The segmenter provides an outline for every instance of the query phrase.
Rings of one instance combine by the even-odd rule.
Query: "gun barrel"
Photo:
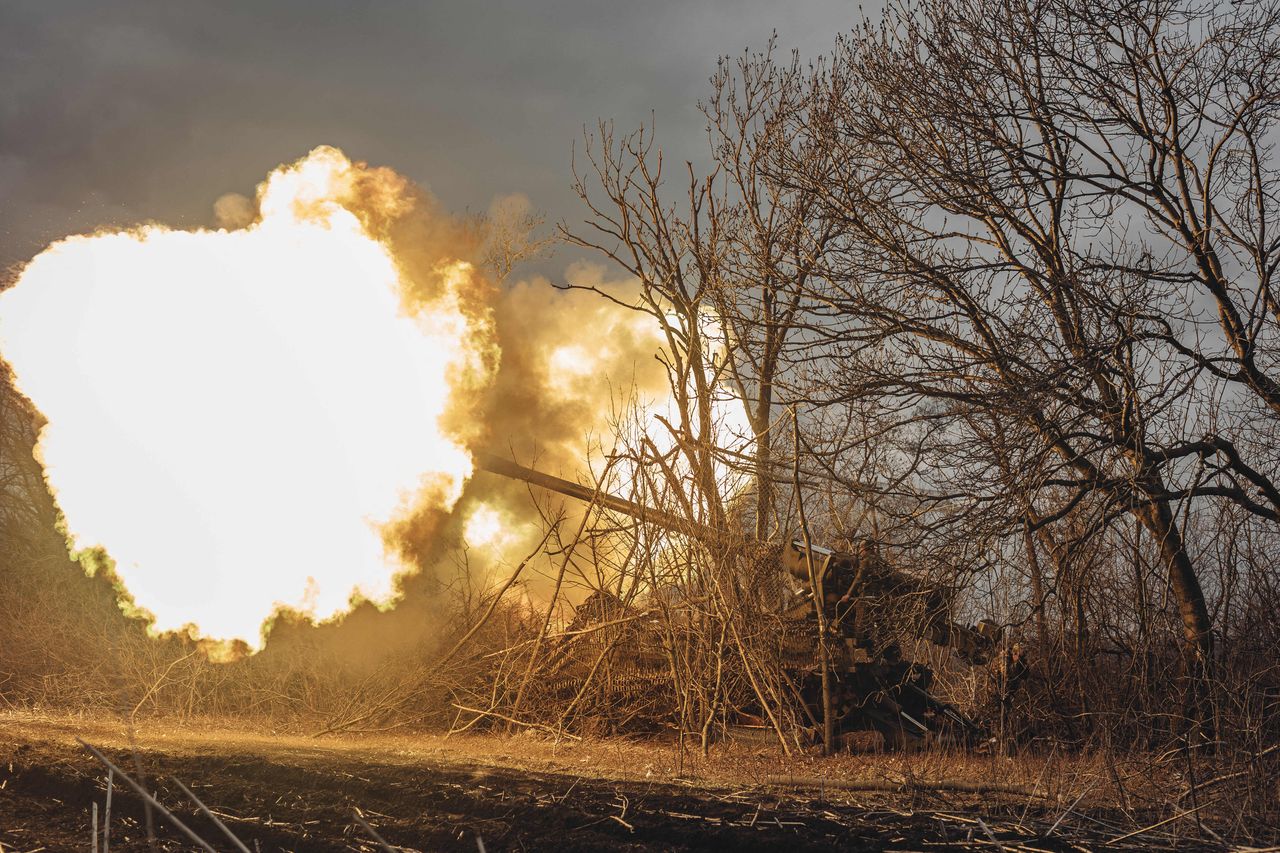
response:
[[[539,471],[519,464],[509,459],[484,451],[473,451],[474,462],[479,469],[501,476],[525,482],[590,504],[594,504],[643,522],[655,524],[667,530],[689,536],[705,542],[722,541],[725,534],[661,510],[648,507],[601,490]]]

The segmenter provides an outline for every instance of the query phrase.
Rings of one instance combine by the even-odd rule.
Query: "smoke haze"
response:
[[[559,290],[541,276],[498,285],[474,265],[497,228],[519,219],[529,202],[517,196],[500,199],[487,221],[449,216],[426,190],[391,170],[352,162],[334,148],[318,148],[300,162],[274,170],[253,199],[230,193],[215,200],[218,231],[176,231],[157,226],[69,238],[40,253],[0,298],[0,351],[15,369],[17,383],[47,419],[38,448],[74,548],[103,548],[114,561],[124,606],[149,613],[157,630],[184,629],[196,637],[258,645],[264,621],[277,645],[315,620],[344,621],[341,637],[392,650],[430,641],[436,596],[459,579],[482,587],[504,573],[538,540],[544,524],[524,484],[472,472],[467,449],[482,447],[566,477],[579,478],[609,450],[613,428],[638,407],[660,405],[667,395],[655,320],[583,290]],[[601,266],[578,263],[565,273],[568,284],[606,288],[625,300],[637,285],[609,278]],[[540,587],[536,568],[528,579],[535,598]]]

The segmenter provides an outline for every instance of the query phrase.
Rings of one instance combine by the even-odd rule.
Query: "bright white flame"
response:
[[[136,231],[69,238],[50,247],[29,264],[14,287],[0,296],[0,352],[14,368],[19,387],[48,419],[38,448],[77,547],[104,545],[139,606],[153,613],[161,631],[193,624],[202,636],[258,643],[260,626],[278,604],[298,606],[322,618],[346,609],[353,591],[378,601],[390,596],[397,563],[385,554],[378,525],[406,512],[427,485],[443,486],[442,502],[453,505],[470,470],[469,456],[441,433],[438,422],[450,404],[450,371],[473,360],[480,343],[452,295],[411,315],[402,308],[400,273],[387,247],[369,235],[349,207],[355,167],[336,149],[320,148],[294,166],[275,171],[259,190],[260,221],[240,230],[183,232],[150,226]],[[467,276],[466,265],[455,265],[445,280]]]
[[[513,537],[498,510],[486,504],[480,504],[471,513],[467,520],[464,530],[464,539],[468,545],[488,547],[500,552],[512,541]]]

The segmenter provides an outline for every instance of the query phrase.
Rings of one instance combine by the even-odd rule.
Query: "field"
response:
[[[1135,849],[1224,849],[1225,844],[1205,844],[1193,820],[1175,820],[1128,838],[1122,837],[1162,819],[1156,811],[1106,807],[1113,796],[1089,762],[929,755],[802,757],[783,766],[768,746],[726,743],[704,759],[686,754],[682,763],[672,743],[611,740],[557,742],[524,736],[367,736],[324,739],[213,727],[140,724],[132,738],[124,725],[10,713],[0,718],[0,847],[8,851],[89,849],[92,803],[104,808],[106,773],[75,739],[95,744],[130,775],[140,766],[161,803],[218,849],[230,849],[218,830],[187,801],[172,779],[186,783],[251,850],[376,850],[380,847],[352,813],[355,808],[388,844],[412,850],[691,850],[695,849],[886,850],[1006,849],[1016,850]],[[148,850],[142,802],[116,784],[111,822],[111,850]],[[157,849],[193,849],[156,815]],[[1127,796],[1136,803],[1142,796],[1135,781]]]

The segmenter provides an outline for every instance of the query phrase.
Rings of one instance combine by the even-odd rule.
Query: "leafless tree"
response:
[[[1069,517],[1084,502],[1105,495],[1111,513],[1133,514],[1154,541],[1178,602],[1190,675],[1200,677],[1213,659],[1213,629],[1201,579],[1189,553],[1177,508],[1187,501],[1216,495],[1272,521],[1277,517],[1276,462],[1265,437],[1274,433],[1270,348],[1277,328],[1270,287],[1280,248],[1269,224],[1277,195],[1271,147],[1277,98],[1277,10],[1262,6],[1202,7],[1182,3],[937,0],[914,10],[892,6],[885,20],[846,37],[810,77],[810,98],[778,120],[793,146],[776,149],[768,174],[779,186],[819,193],[842,230],[811,300],[822,308],[807,324],[826,326],[832,346],[833,403],[868,394],[900,402],[913,421],[925,411],[944,422],[948,438],[976,411],[1009,425],[1006,434],[1024,442],[1016,491],[1029,497],[1027,523],[1037,530]],[[831,151],[817,166],[795,150]],[[938,455],[935,471],[961,463]],[[1215,402],[1233,400],[1229,416]]]
[[[809,279],[821,273],[825,250],[837,234],[837,222],[824,216],[820,196],[809,189],[768,180],[767,167],[781,149],[809,164],[813,173],[832,170],[825,149],[791,150],[795,140],[786,136],[784,117],[790,115],[805,96],[807,77],[797,54],[780,63],[772,40],[763,53],[746,55],[733,64],[724,59],[712,81],[712,95],[703,106],[711,136],[711,153],[725,198],[715,213],[722,222],[712,234],[724,243],[714,254],[716,265],[703,271],[712,278],[711,298],[725,343],[727,372],[750,425],[754,459],[755,537],[763,542],[780,527],[774,502],[775,479],[788,479],[787,466],[775,449],[775,435],[787,422],[777,414],[788,401],[781,396],[786,375],[804,355],[811,337],[799,326],[806,297],[814,290]]]

